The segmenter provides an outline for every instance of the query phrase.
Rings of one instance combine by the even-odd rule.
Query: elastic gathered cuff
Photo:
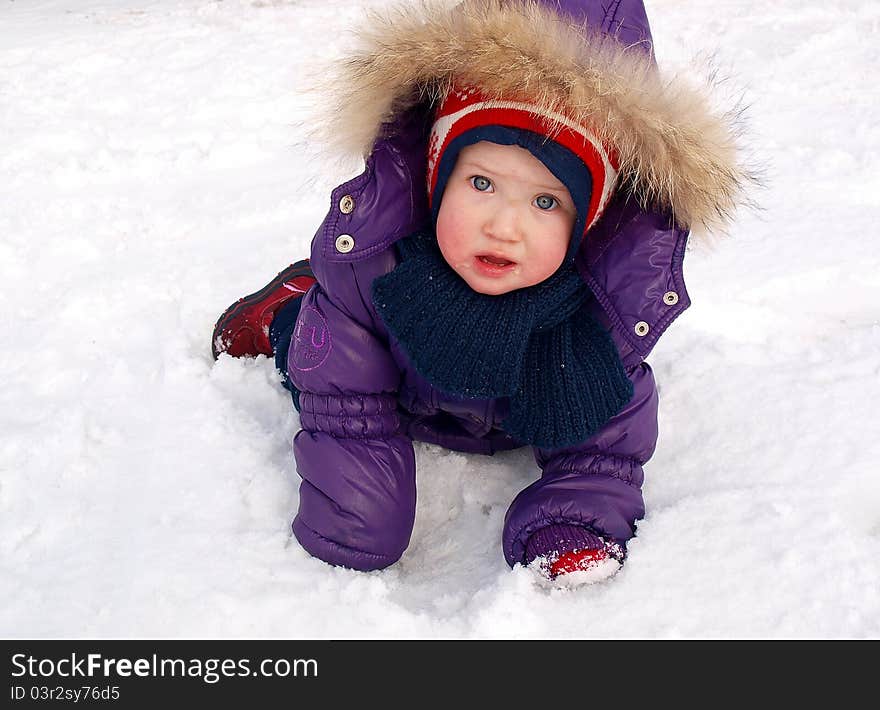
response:
[[[551,476],[558,473],[573,473],[585,475],[605,476],[618,479],[629,485],[640,487],[643,482],[644,475],[642,467],[638,461],[631,457],[591,453],[578,453],[574,452],[555,456],[546,461],[543,466],[543,472],[545,476]]]
[[[300,418],[302,429],[311,432],[324,432],[340,438],[365,439],[382,438],[396,434],[400,429],[400,421],[397,411],[397,399],[391,395],[322,395],[300,392]]]

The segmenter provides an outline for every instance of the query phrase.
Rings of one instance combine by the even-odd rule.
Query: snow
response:
[[[19,638],[880,638],[880,357],[880,260],[876,239],[880,213],[880,94],[873,69],[880,64],[880,5],[872,1],[647,0],[659,59],[664,68],[684,67],[707,55],[749,103],[750,143],[767,185],[753,196],[763,209],[740,214],[729,236],[712,249],[692,249],[684,264],[693,305],[663,337],[651,357],[661,392],[661,436],[656,454],[645,468],[647,510],[624,567],[608,580],[576,589],[544,589],[526,568],[508,569],[499,549],[503,516],[511,500],[538,472],[527,449],[486,458],[418,444],[419,504],[412,544],[399,565],[369,574],[334,568],[308,556],[288,533],[299,485],[289,448],[298,420],[269,360],[211,359],[209,338],[215,318],[233,300],[260,287],[279,269],[306,253],[334,185],[352,175],[350,168],[316,158],[299,125],[308,115],[303,89],[314,78],[314,59],[332,60],[349,46],[366,4],[352,0],[252,1],[165,0],[34,0],[5,3],[0,11],[0,319],[5,345],[0,360],[0,636]]]

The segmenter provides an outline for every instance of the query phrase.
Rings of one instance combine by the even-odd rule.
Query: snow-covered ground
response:
[[[712,251],[692,250],[685,263],[693,305],[666,334],[651,357],[661,392],[661,439],[646,469],[646,514],[624,570],[608,582],[572,591],[544,590],[525,569],[508,570],[499,549],[503,516],[514,495],[537,475],[528,450],[486,458],[417,445],[420,500],[412,545],[398,566],[369,575],[330,567],[306,554],[288,533],[299,489],[289,444],[299,421],[268,360],[212,360],[208,342],[215,318],[232,300],[259,287],[280,268],[303,255],[328,205],[328,191],[351,170],[313,157],[297,124],[307,115],[302,89],[315,78],[312,60],[333,58],[347,48],[367,4],[354,0],[250,1],[240,0],[17,0],[0,6],[0,446],[0,637],[586,638],[757,637],[880,637],[880,89],[880,5],[874,0],[718,0],[647,0],[660,62],[671,69],[710,53],[750,102],[751,146],[767,172],[761,212],[742,212],[729,238]]]

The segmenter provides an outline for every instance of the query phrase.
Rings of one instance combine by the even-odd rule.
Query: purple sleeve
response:
[[[400,559],[409,542],[415,515],[415,465],[412,441],[400,431],[396,394],[401,375],[385,343],[334,303],[317,284],[305,295],[288,354],[288,376],[300,393],[302,430],[294,438],[294,453],[301,482],[298,513],[292,525],[295,536],[309,553],[329,563],[364,570],[382,569]]]
[[[629,373],[634,386],[634,396],[626,407],[589,440],[575,447],[555,450],[535,449],[535,457],[543,472],[541,478],[520,492],[511,505],[505,518],[503,534],[503,547],[506,560],[511,566],[524,561],[527,541],[532,534],[551,524],[572,524],[587,527],[607,540],[623,545],[635,534],[635,522],[645,514],[641,490],[643,475],[642,466],[653,454],[658,435],[657,422],[658,396],[651,368],[644,362]]]

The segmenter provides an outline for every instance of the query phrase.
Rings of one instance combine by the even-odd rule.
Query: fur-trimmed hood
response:
[[[630,189],[644,207],[671,211],[680,226],[697,231],[723,231],[737,204],[743,201],[743,186],[752,178],[739,161],[736,142],[738,110],[719,116],[710,109],[708,96],[684,81],[663,78],[655,63],[642,0],[606,3],[595,0],[467,0],[450,9],[448,1],[424,0],[368,18],[359,34],[363,45],[342,64],[341,74],[330,90],[337,107],[324,129],[345,150],[367,155],[380,132],[401,112],[421,103],[435,106],[451,88],[453,81],[479,85],[493,99],[525,94],[546,112],[561,112],[590,127],[618,153],[621,187]],[[636,15],[637,41],[632,41],[633,24],[626,24],[626,11]]]

